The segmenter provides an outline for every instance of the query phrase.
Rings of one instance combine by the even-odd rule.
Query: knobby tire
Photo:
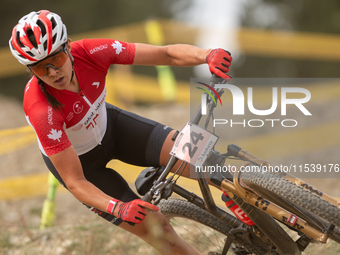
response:
[[[160,210],[170,222],[173,226],[177,224],[175,219],[185,219],[184,224],[186,226],[179,226],[178,230],[174,227],[180,236],[184,229],[187,229],[189,233],[189,239],[194,239],[195,242],[191,244],[203,254],[208,254],[209,251],[220,253],[223,249],[225,239],[232,227],[214,216],[193,204],[187,201],[179,199],[170,199],[166,200],[162,200],[158,205]],[[246,250],[254,254],[262,255],[268,253],[268,250],[253,242],[250,244],[246,241],[238,237],[235,242],[238,247],[242,246]],[[216,234],[211,232],[216,231],[223,235],[218,242],[220,246],[216,247],[212,250],[206,250],[207,247],[211,248],[210,241],[215,238],[218,238]],[[203,238],[209,240],[203,240],[202,236],[197,238],[199,231],[196,225],[191,225],[192,221],[202,224],[207,228],[203,230]],[[182,238],[186,241],[190,243],[185,236],[184,239],[182,233]]]
[[[309,211],[340,228],[340,209],[329,202],[325,200],[321,197],[310,192],[301,187],[298,186],[294,183],[289,181],[274,173],[266,172],[268,173],[244,172],[240,173],[240,178],[246,185],[250,186],[255,185],[267,190],[279,196],[284,198],[293,203],[296,204]]]

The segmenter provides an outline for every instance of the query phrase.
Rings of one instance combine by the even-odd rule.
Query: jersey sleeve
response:
[[[28,122],[33,128],[37,136],[39,143],[39,145],[45,155],[49,156],[55,154],[64,150],[71,146],[71,143],[68,138],[63,127],[64,124],[63,117],[60,111],[53,109],[48,103],[44,102],[37,102],[31,106],[26,114],[26,118]]]
[[[115,64],[120,64],[129,65],[133,63],[135,55],[135,43],[129,43],[111,39],[85,39],[80,41],[76,42],[81,49],[83,54],[85,53],[91,62],[105,69],[108,69],[110,65]]]

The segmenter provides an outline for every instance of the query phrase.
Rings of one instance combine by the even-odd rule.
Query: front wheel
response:
[[[220,254],[223,250],[226,238],[232,228],[233,227],[193,204],[187,201],[179,199],[169,199],[167,200],[162,200],[158,205],[159,209],[170,222],[176,232],[180,237],[200,251],[203,254]],[[234,252],[229,251],[228,254],[267,254],[269,251],[268,247],[262,247],[253,243],[250,244],[241,238],[237,238],[232,246]]]

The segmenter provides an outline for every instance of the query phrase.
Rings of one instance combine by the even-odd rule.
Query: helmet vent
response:
[[[26,54],[30,55],[31,57],[35,57],[31,52],[27,51],[26,50]]]
[[[57,34],[55,34],[52,39],[52,43],[54,44],[57,37]]]
[[[20,40],[20,34],[18,31],[16,34],[16,40],[21,48],[24,47],[25,47]]]
[[[64,35],[64,28],[63,27],[61,34],[60,39],[61,41]]]
[[[36,22],[38,26],[39,26],[41,31],[42,37],[44,37],[46,33],[46,30],[44,25],[42,21],[41,20],[37,20],[37,22]]]
[[[34,47],[35,48],[39,47],[37,45],[37,44],[34,34],[32,30],[33,29],[28,28],[26,31],[27,37],[28,35],[29,40],[32,44]]]
[[[57,24],[53,16],[51,19],[52,27],[52,31],[56,26]]]

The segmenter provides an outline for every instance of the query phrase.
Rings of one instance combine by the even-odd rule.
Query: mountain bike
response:
[[[143,195],[143,200],[159,206],[160,210],[172,223],[176,231],[187,241],[200,250],[204,254],[216,255],[235,254],[239,255],[246,254],[301,254],[310,243],[316,243],[325,244],[328,239],[340,243],[340,202],[305,182],[283,171],[267,162],[251,154],[234,144],[228,145],[227,152],[221,153],[213,148],[218,138],[207,129],[216,106],[214,102],[218,96],[211,91],[206,101],[208,112],[203,128],[198,125],[202,118],[201,104],[191,121],[186,124],[175,140],[170,160],[165,167],[155,168],[151,167],[143,170],[136,180],[136,187],[139,194]],[[214,171],[208,178],[203,171],[194,171],[202,194],[202,198],[177,184],[177,182],[186,164],[204,167],[214,166],[220,169],[226,168],[225,161],[241,160],[245,163],[233,173],[229,171]],[[254,224],[246,224],[216,205],[208,184],[209,178],[213,185],[225,192],[251,220]],[[183,160],[182,164],[174,173],[170,172],[178,160]],[[213,74],[210,84],[211,88],[215,87],[217,77]],[[220,96],[225,92],[221,88],[214,91]],[[170,198],[174,193],[185,199]],[[297,237],[294,241],[289,231],[295,233]],[[250,171],[240,171],[245,168],[254,170]],[[227,82],[219,79],[218,84]]]

